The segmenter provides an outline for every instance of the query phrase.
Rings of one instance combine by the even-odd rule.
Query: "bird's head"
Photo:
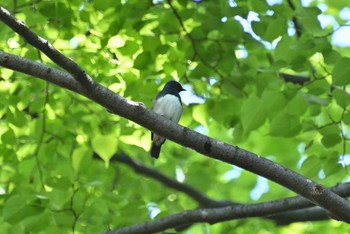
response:
[[[174,92],[179,93],[182,91],[186,91],[181,85],[181,84],[176,81],[171,80],[173,81],[168,81],[164,87],[163,90],[170,92]]]

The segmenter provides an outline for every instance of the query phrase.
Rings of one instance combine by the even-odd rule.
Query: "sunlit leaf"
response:
[[[98,135],[92,139],[92,147],[95,152],[105,161],[106,166],[110,165],[109,164],[109,161],[115,152],[116,152],[118,141],[115,136],[111,135],[108,136]]]
[[[205,126],[208,126],[208,122],[207,124],[208,118],[208,114],[205,105],[195,105],[193,109],[193,113],[192,115],[194,119],[195,120],[201,124]]]
[[[125,45],[125,41],[122,37],[118,36],[114,36],[112,37],[108,40],[108,42],[107,47],[110,48],[120,48],[124,46]]]

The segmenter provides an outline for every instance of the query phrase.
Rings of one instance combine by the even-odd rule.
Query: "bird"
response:
[[[179,120],[182,114],[182,102],[179,93],[186,90],[181,86],[181,84],[176,81],[172,80],[167,82],[161,92],[158,93],[153,102],[151,110],[174,122],[178,123]],[[159,158],[160,150],[162,146],[166,139],[163,137],[156,134],[152,132],[151,135],[152,145],[150,153],[151,157],[155,158],[155,159]]]

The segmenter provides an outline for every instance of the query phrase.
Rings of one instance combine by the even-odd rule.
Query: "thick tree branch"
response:
[[[181,183],[166,176],[152,168],[143,165],[124,154],[115,154],[110,160],[125,164],[132,168],[136,173],[145,175],[158,181],[168,187],[184,193],[197,202],[203,208],[217,208],[227,206],[242,205],[242,203],[238,203],[226,200],[224,201],[219,201],[211,199],[207,197],[187,184]],[[308,206],[314,206],[309,201],[299,196],[285,199],[280,199],[281,203],[294,203],[293,210],[286,210],[282,213],[265,217],[274,221],[280,225],[284,225],[295,222],[302,221],[311,221],[329,219],[326,211],[317,207],[308,208]],[[332,191],[343,197],[350,197],[350,183],[343,183],[345,184],[338,185],[331,188]],[[96,159],[102,159],[97,154],[93,154]]]
[[[250,152],[214,139],[201,134],[179,125],[149,110],[142,104],[133,102],[125,99],[90,79],[91,87],[85,95],[92,100],[110,110],[114,113],[132,121],[162,136],[186,147],[188,147],[208,157],[235,165],[271,180],[295,192],[332,213],[332,216],[344,221],[350,223],[350,203],[326,188],[283,166]],[[35,45],[45,43],[37,36],[29,37],[25,34],[29,29],[17,20],[15,25],[9,24],[14,27],[19,24],[22,30],[16,30],[19,34]],[[67,58],[59,61],[59,66],[61,63],[63,68],[68,68],[72,71],[79,71],[81,70],[77,65]],[[0,20],[7,22],[11,16],[2,6],[0,9]],[[197,220],[202,217],[203,211],[200,216],[194,216],[193,220]],[[76,78],[77,74],[73,72],[73,76]],[[47,53],[47,47],[43,48]],[[57,58],[53,56],[55,62]],[[188,217],[192,220],[191,215]],[[78,76],[82,75],[78,72]],[[243,211],[246,208],[242,207]]]
[[[0,65],[4,67],[30,75],[52,83],[64,88],[84,95],[84,88],[69,74],[56,69],[31,60],[10,54],[0,50]]]
[[[160,219],[119,229],[114,231],[108,232],[110,234],[120,234],[153,233],[186,224],[190,224],[200,222],[204,222],[212,224],[229,220],[251,217],[265,217],[272,214],[276,214],[277,217],[281,211],[292,210],[298,207],[307,208],[314,205],[302,197],[294,197],[274,201],[248,205],[238,205],[219,208],[200,209],[185,211]],[[345,184],[339,185],[332,188],[333,191],[343,195],[343,193],[349,194],[350,183]]]
[[[274,220],[276,224],[281,226],[286,225],[297,222],[303,222],[318,221],[330,219],[330,218],[325,210],[321,208],[317,207],[313,207],[309,208],[303,209],[298,210],[285,212],[276,214],[275,215],[267,216],[266,218]]]

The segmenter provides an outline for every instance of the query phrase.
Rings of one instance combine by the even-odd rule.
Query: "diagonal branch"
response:
[[[83,85],[86,90],[92,89],[93,82],[92,78],[88,76],[84,70],[79,67],[76,63],[56,50],[48,41],[40,37],[30,30],[24,23],[20,21],[10,14],[7,10],[0,6],[0,20],[4,22],[10,28],[17,33],[30,44],[42,52],[47,56],[55,63],[64,69],[68,72]]]
[[[269,202],[265,202],[257,204],[226,206],[228,207],[202,209],[190,210],[182,212],[163,218],[157,220],[131,226],[108,232],[108,234],[120,234],[153,233],[186,224],[191,224],[199,222],[204,222],[212,224],[229,220],[251,217],[265,217],[274,214],[278,216],[280,212],[287,210],[292,210],[298,207],[307,208],[314,205],[302,197],[293,197]],[[338,193],[343,195],[345,194],[349,195],[349,190],[350,183],[344,184],[333,187],[333,190]]]
[[[111,159],[111,161],[115,161],[120,162],[129,166],[136,172],[147,176],[155,179],[168,187],[169,187],[184,193],[200,204],[203,207],[209,208],[212,207],[220,207],[239,204],[234,202],[228,201],[219,201],[211,199],[207,197],[203,194],[186,184],[184,184],[170,178],[155,170],[147,167],[134,160],[128,156],[124,154],[115,154]]]
[[[168,187],[184,193],[200,204],[201,208],[217,208],[227,206],[242,205],[242,203],[238,203],[226,200],[224,201],[219,201],[211,199],[190,186],[186,184],[181,183],[166,176],[152,168],[143,165],[125,154],[115,154],[110,160],[113,161],[119,162],[129,166],[137,173],[140,174],[145,175],[158,181]],[[275,215],[271,215],[265,218],[273,220],[280,225],[284,225],[295,222],[320,220],[329,219],[329,217],[323,209],[316,207],[311,207],[314,205],[300,196],[289,198],[280,200],[282,204],[289,203],[293,203],[293,210],[284,210],[283,213],[279,213]],[[350,197],[350,183],[344,183],[331,188],[332,191],[343,197]],[[97,154],[93,154],[96,159],[102,159]]]
[[[332,213],[332,217],[350,223],[350,203],[333,192],[329,189],[285,167],[253,153],[235,146],[230,145],[218,140],[209,137],[181,126],[149,110],[142,104],[125,99],[102,86],[91,79],[91,88],[84,95],[114,113],[132,121],[166,138],[184,146],[192,149],[208,157],[238,166],[275,182],[295,192]],[[0,20],[5,21],[10,17],[8,13],[4,8],[0,7]],[[42,43],[42,39],[38,37],[30,37],[26,39],[33,44]],[[69,64],[63,64],[64,67],[68,67],[73,66],[73,71],[80,70],[75,63],[71,63],[67,57],[65,60]],[[21,36],[26,37],[27,27],[20,23],[21,28],[26,28],[26,30],[16,30]]]
[[[78,82],[69,74],[56,69],[31,60],[10,54],[0,50],[0,65],[9,69],[30,75],[39,78],[43,80],[48,81],[61,87],[83,95],[85,94],[84,89],[79,82]]]
[[[312,207],[308,208],[280,213],[265,217],[267,218],[275,221],[276,225],[283,226],[291,224],[297,222],[306,222],[319,221],[326,220],[330,219],[330,218],[325,210],[321,208],[317,207]]]

